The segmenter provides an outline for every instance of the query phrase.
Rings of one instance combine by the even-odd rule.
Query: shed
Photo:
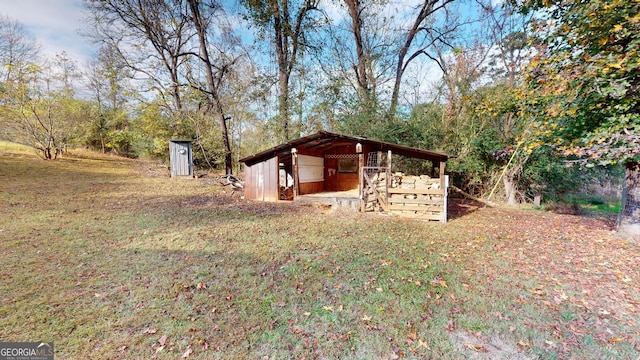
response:
[[[193,165],[192,150],[191,144],[192,140],[188,139],[171,139],[169,143],[171,178],[184,177],[194,177]]]
[[[245,165],[245,199],[272,201],[286,200],[323,202],[356,208],[362,211],[376,210],[417,215],[428,215],[423,217],[446,221],[446,196],[447,178],[445,174],[446,161],[453,155],[359,137],[350,136],[323,131],[287,142],[239,160]],[[401,186],[391,173],[391,158],[393,154],[426,160],[432,162],[434,168],[438,168],[438,178],[429,178],[424,187],[414,185],[412,190]]]

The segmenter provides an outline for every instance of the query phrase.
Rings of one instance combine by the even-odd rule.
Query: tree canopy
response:
[[[623,0],[606,1],[602,0],[576,1],[532,0],[523,4],[523,11],[538,11],[533,30],[541,42],[536,58],[532,61],[528,76],[528,82],[531,92],[526,93],[528,105],[526,109],[536,120],[538,134],[551,135],[545,139],[567,154],[589,159],[601,164],[636,162],[640,160],[640,55],[640,2]]]

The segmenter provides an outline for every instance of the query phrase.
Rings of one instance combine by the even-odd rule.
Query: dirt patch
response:
[[[469,333],[462,329],[458,329],[451,333],[451,341],[456,347],[467,359],[478,360],[500,360],[504,359],[513,360],[527,360],[534,359],[534,357],[529,356],[519,349],[517,345],[510,344],[496,337],[489,338],[481,337]]]

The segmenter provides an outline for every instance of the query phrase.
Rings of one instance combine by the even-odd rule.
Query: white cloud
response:
[[[42,56],[47,57],[52,57],[57,53],[66,52],[73,59],[82,64],[92,56],[92,47],[88,40],[79,35],[78,31],[85,27],[82,0],[19,0],[0,0],[0,14],[7,16],[20,22],[29,32],[33,34],[42,47]]]

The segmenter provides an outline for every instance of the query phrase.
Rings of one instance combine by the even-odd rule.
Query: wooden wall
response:
[[[325,154],[325,191],[343,191],[357,189],[359,184],[359,177],[358,172],[341,172],[339,164],[341,159],[352,159],[357,163],[358,156],[356,153],[355,144],[335,148]]]
[[[318,181],[316,182],[308,182],[302,183],[302,181],[299,185],[299,195],[311,194],[325,191],[324,181]]]
[[[359,184],[359,178],[358,173],[343,173],[339,172],[339,158],[326,157],[325,160],[325,191],[343,191],[357,189]]]
[[[279,199],[278,178],[278,161],[277,157],[274,157],[265,161],[249,166],[245,164],[245,198],[251,200],[276,201]]]

